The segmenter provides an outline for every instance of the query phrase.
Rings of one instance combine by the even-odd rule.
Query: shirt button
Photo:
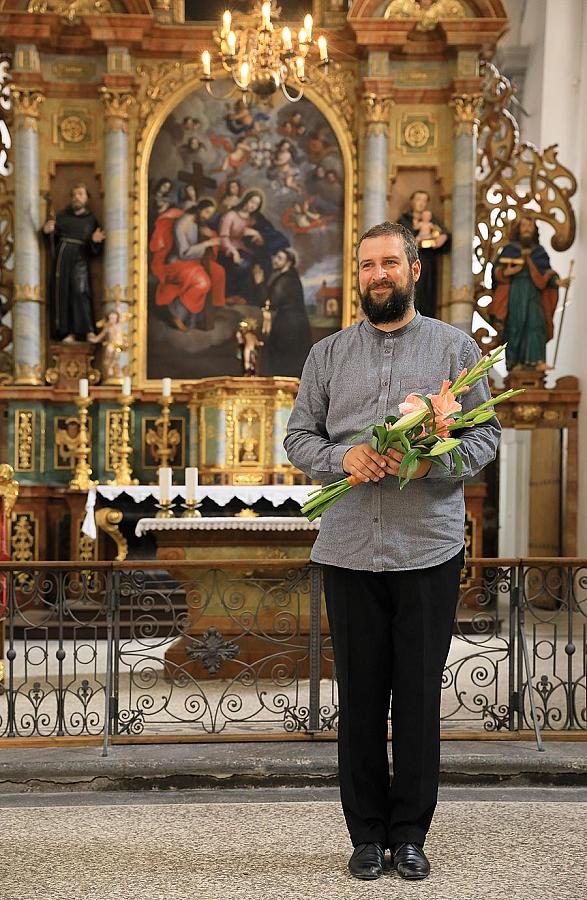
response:
[[[374,523],[378,523],[379,519],[378,517],[374,517],[373,520]]]
[[[390,354],[390,352],[391,352],[389,348],[387,349],[385,349],[384,353],[386,354]]]
[[[386,380],[385,379],[382,383],[383,386],[387,386],[388,385],[388,381]]]

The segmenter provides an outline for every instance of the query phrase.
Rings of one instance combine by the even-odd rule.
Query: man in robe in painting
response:
[[[272,258],[273,271],[266,283],[262,268],[258,265],[254,266],[253,274],[259,294],[258,305],[262,307],[268,299],[267,309],[271,312],[271,320],[262,359],[262,374],[267,376],[274,375],[300,377],[304,363],[312,345],[310,324],[304,300],[303,286],[296,267],[296,254],[290,247],[277,252]]]
[[[50,238],[54,249],[50,286],[50,329],[52,339],[66,342],[85,341],[96,329],[90,278],[89,259],[100,254],[105,236],[94,213],[88,208],[89,193],[85,184],[80,182],[72,187],[70,205],[43,224],[43,233]]]
[[[538,228],[532,216],[523,214],[512,230],[509,243],[500,251],[494,263],[492,275],[493,299],[489,309],[490,321],[502,336],[506,344],[506,365],[509,371],[531,366],[541,372],[546,370],[546,343],[553,337],[553,317],[558,301],[558,288],[568,286],[568,279],[561,279],[551,267],[548,254],[539,241]]]
[[[439,254],[445,252],[448,248],[449,234],[438,219],[429,210],[430,196],[426,190],[417,190],[412,193],[409,201],[410,205],[408,210],[399,217],[398,222],[410,230],[417,240],[419,256],[421,263],[421,275],[419,280],[416,284],[416,309],[423,315],[435,318],[437,313],[437,262]],[[422,223],[422,217],[429,218],[438,233],[432,238],[421,239],[420,234]]]
[[[173,323],[178,330],[187,331],[198,326],[200,313],[204,310],[208,293],[212,290],[213,306],[224,306],[224,270],[213,258],[220,243],[220,238],[207,229],[206,223],[214,213],[215,205],[211,200],[203,200],[184,211],[177,209],[169,210],[158,218],[150,243],[150,249],[152,253],[151,270],[159,281],[155,294],[155,301],[158,306],[167,306]]]

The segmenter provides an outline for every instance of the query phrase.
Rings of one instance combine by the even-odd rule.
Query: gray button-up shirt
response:
[[[327,484],[344,477],[342,464],[344,455],[353,444],[371,441],[370,431],[352,441],[350,437],[370,424],[381,423],[388,414],[399,415],[398,405],[410,393],[438,393],[445,378],[454,381],[464,367],[470,370],[481,354],[473,338],[453,326],[418,314],[405,326],[389,333],[376,328],[367,319],[315,343],[306,361],[296,402],[290,418],[284,444],[289,460],[314,480]],[[460,477],[433,464],[427,476],[410,482],[401,492],[397,477],[388,474],[381,481],[360,484],[324,512],[311,556],[314,561],[356,570],[387,571],[432,567],[446,561],[458,553],[464,542],[464,479],[475,475],[495,457],[501,428],[496,417],[463,433],[459,451],[464,465]],[[485,378],[459,399],[465,412],[491,397]]]

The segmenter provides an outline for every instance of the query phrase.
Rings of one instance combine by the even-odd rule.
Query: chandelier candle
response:
[[[392,448],[404,454],[399,470],[399,490],[403,489],[419,469],[422,459],[448,470],[447,455],[454,465],[454,474],[458,477],[462,470],[462,460],[457,449],[461,443],[458,433],[488,421],[495,415],[494,406],[525,392],[521,390],[508,390],[465,413],[456,398],[485,376],[495,363],[501,361],[505,344],[479,360],[469,372],[464,368],[452,385],[447,379],[443,383],[437,395],[411,393],[399,406],[401,417],[389,416],[381,423],[368,426],[350,438],[351,442],[368,430],[372,432],[371,446],[383,455]],[[311,492],[310,498],[302,508],[302,512],[312,522],[351,489],[364,482],[356,476],[350,476]]]
[[[185,484],[186,494],[185,511],[183,517],[194,517],[201,518],[201,513],[197,510],[196,491],[198,484],[198,469],[195,467],[187,467],[185,471]]]
[[[162,397],[167,398],[171,397],[171,378],[166,377],[162,379]]]
[[[83,378],[79,380],[79,398],[85,399],[89,397],[89,382],[87,378]]]
[[[172,469],[169,467],[161,467],[159,470],[159,510],[156,515],[156,518],[170,518],[174,516],[171,507],[172,473]]]
[[[124,376],[123,381],[122,392],[123,396],[128,397],[132,396],[132,384],[130,376]]]

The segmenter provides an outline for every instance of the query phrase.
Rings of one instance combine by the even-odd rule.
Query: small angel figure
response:
[[[243,361],[243,375],[254,378],[257,374],[257,364],[260,347],[264,346],[264,342],[260,339],[256,333],[257,327],[257,319],[249,318],[239,322],[239,328],[235,334],[236,339],[239,345],[238,357]]]
[[[128,349],[128,341],[123,324],[131,318],[130,313],[122,313],[120,306],[116,305],[107,313],[106,318],[99,321],[96,325],[101,329],[98,333],[88,337],[89,341],[94,344],[103,343],[102,374],[105,380],[119,377],[121,373],[120,360],[120,354]]]

